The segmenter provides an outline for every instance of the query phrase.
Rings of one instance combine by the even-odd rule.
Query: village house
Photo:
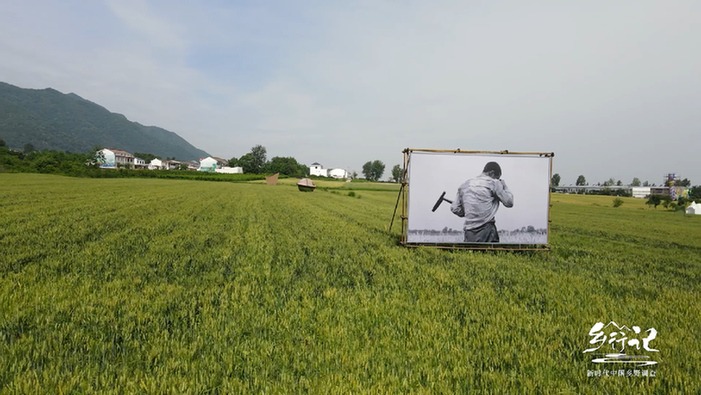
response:
[[[242,167],[228,167],[228,161],[222,158],[212,157],[205,158],[200,161],[188,161],[166,160],[158,158],[154,158],[148,163],[143,159],[135,157],[127,151],[115,149],[105,148],[97,152],[101,163],[100,167],[105,168],[114,169],[122,167],[138,169],[139,168],[153,170],[176,170],[181,169],[186,170],[238,174],[244,173]]]
[[[115,169],[119,167],[126,167],[130,168],[134,167],[135,161],[135,157],[130,153],[123,150],[106,148],[105,147],[97,153],[103,157],[100,160],[100,167],[108,169]]]
[[[133,168],[138,169],[146,169],[148,166],[143,158],[134,157],[133,160]]]
[[[151,170],[161,170],[166,168],[166,166],[162,160],[158,158],[153,158],[148,165],[148,169]]]
[[[330,177],[338,179],[345,179],[349,178],[349,173],[345,170],[340,168],[326,169],[320,164],[316,162],[310,166],[310,175],[324,177]]]
[[[228,161],[224,160],[225,159],[210,157],[212,156],[200,159],[198,171],[213,172],[219,169],[228,165]]]

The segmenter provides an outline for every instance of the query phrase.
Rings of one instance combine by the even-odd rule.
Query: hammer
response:
[[[434,213],[444,200],[445,201],[452,204],[452,201],[447,199],[444,197],[446,193],[445,190],[440,196],[435,204],[432,209],[432,213],[433,211]]]

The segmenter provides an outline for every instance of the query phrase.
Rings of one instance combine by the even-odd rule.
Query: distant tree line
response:
[[[25,144],[23,151],[9,149],[4,141],[0,139],[0,172],[28,172],[54,174],[61,174],[79,176],[89,176],[99,171],[98,165],[94,160],[94,152],[88,153],[72,153],[46,150],[37,152],[31,144]]]
[[[661,205],[665,208],[676,211],[683,210],[693,202],[701,202],[701,186],[695,186],[691,187],[691,181],[686,178],[682,179],[671,179],[666,181],[662,186],[667,187],[689,187],[688,196],[679,196],[675,199],[668,195],[650,195],[647,197],[646,204],[655,208]],[[598,190],[592,190],[585,192],[588,194],[599,195],[624,196],[632,196],[631,190],[617,188],[607,188],[611,186],[623,186],[622,181],[611,179],[596,185],[604,187]],[[648,181],[642,182],[635,176],[629,185],[630,187],[651,186]],[[558,187],[561,180],[560,174],[555,173],[551,178],[551,188]],[[576,186],[583,186],[587,185],[586,178],[581,174],[577,179]],[[623,202],[614,200],[614,207],[620,206]],[[583,189],[578,193],[585,193]]]
[[[114,169],[101,169],[97,163],[92,152],[83,154],[44,150],[27,153],[20,151],[13,151],[4,146],[0,146],[0,172],[31,173],[38,173],[64,175],[78,177],[103,178],[130,178],[134,177],[146,178],[181,179],[217,181],[240,182],[265,179],[265,175],[253,174],[226,174],[180,170],[136,170],[124,168]]]
[[[691,187],[691,182],[689,179],[685,178],[680,180],[678,179],[673,180],[662,183],[666,186],[670,186]],[[642,187],[656,186],[656,184],[651,184],[647,181],[642,182],[638,177],[634,177],[632,181],[627,185],[633,187],[637,187],[644,186]],[[597,186],[624,186],[623,181],[610,178],[602,183],[594,184]],[[560,187],[561,177],[557,172],[551,176],[551,187]],[[578,186],[585,186],[589,185],[584,175],[579,175],[576,180],[575,185]]]
[[[309,168],[305,165],[299,163],[294,157],[274,157],[268,161],[267,158],[267,151],[265,147],[261,145],[255,145],[250,151],[239,158],[233,157],[227,161],[230,167],[241,167],[245,173],[266,174],[272,174],[277,173],[292,177],[303,177],[309,174]]]
[[[0,172],[35,173],[54,174],[81,177],[106,178],[141,177],[152,178],[185,179],[234,182],[239,181],[262,180],[266,176],[259,174],[226,174],[188,171],[184,170],[136,170],[124,168],[114,169],[101,169],[95,153],[101,149],[97,147],[85,153],[74,153],[50,150],[36,151],[31,144],[26,144],[22,150],[13,150],[8,147],[4,140],[0,139]],[[149,154],[138,153],[147,157]]]
[[[242,167],[244,172],[263,173],[269,174],[278,173],[293,177],[301,177],[309,175],[309,167],[305,165],[298,163],[296,159],[292,157],[274,157],[268,161],[266,156],[267,152],[266,148],[261,145],[255,145],[250,151],[239,158],[233,157],[227,162],[230,167]],[[385,164],[379,160],[372,160],[365,163],[362,169],[362,173],[366,180],[371,181],[378,181],[382,178],[385,168]],[[395,165],[392,170],[391,181],[396,182],[400,181],[402,171],[400,165]],[[357,179],[357,173],[353,172],[350,178]]]

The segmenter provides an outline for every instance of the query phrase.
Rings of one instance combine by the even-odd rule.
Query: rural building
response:
[[[197,170],[199,171],[214,172],[218,169],[228,166],[228,161],[224,159],[220,158],[212,157],[211,156],[200,160],[200,164]]]
[[[329,177],[340,179],[344,179],[348,178],[348,174],[346,170],[338,168],[336,168],[329,171],[328,170]]]
[[[680,197],[684,197],[684,198],[688,197],[689,193],[689,188],[685,187],[677,186],[662,186],[658,187],[651,187],[651,191],[650,195],[660,196],[665,197],[669,197],[674,200]]]
[[[164,160],[157,158],[153,158],[148,165],[148,170],[175,170],[179,169],[181,165],[187,165],[189,169],[191,165],[190,162],[182,162],[174,160]]]
[[[100,158],[101,168],[111,168],[124,167],[137,169],[138,168],[153,170],[176,170],[181,169],[227,173],[243,173],[243,169],[240,167],[229,168],[227,160],[221,158],[211,157],[204,158],[200,162],[192,161],[165,160],[158,158],[154,158],[148,163],[143,159],[135,157],[131,154],[122,150],[104,148],[96,153],[104,158]]]
[[[645,198],[651,195],[651,187],[632,187],[632,197],[637,198]]]
[[[103,156],[99,160],[100,164],[100,168],[116,168],[116,160],[115,153],[109,149],[105,148],[97,152],[97,156]]]
[[[670,188],[666,186],[661,186],[657,187],[651,187],[650,190],[650,195],[657,196],[670,196]]]
[[[325,177],[330,177],[338,179],[346,179],[349,175],[347,171],[343,169],[339,168],[329,169],[325,169],[320,163],[314,162],[310,167],[310,175]]]
[[[134,167],[134,156],[128,152],[122,150],[105,148],[97,152],[102,154],[100,168],[115,169],[118,167]]]
[[[630,192],[631,188],[627,186],[602,186],[598,185],[592,186],[573,186],[564,186],[552,187],[553,192],[565,193],[594,194],[599,193],[604,190],[615,191]]]
[[[212,172],[216,170],[217,168],[217,160],[211,157],[207,157],[200,160],[200,164],[198,170],[199,171],[205,171]]]
[[[136,169],[142,169],[147,168],[147,164],[146,164],[145,160],[137,157],[134,157],[133,160],[133,167]]]
[[[148,169],[151,170],[160,170],[165,169],[165,165],[161,159],[155,158],[153,159],[152,159],[148,165]]]
[[[117,166],[121,166],[130,167],[134,162],[134,156],[130,153],[123,150],[113,149],[110,151],[114,152],[116,162]]]
[[[179,169],[182,163],[182,162],[175,160],[165,160],[164,162],[163,160],[164,168],[164,169],[169,170],[175,170]]]
[[[186,162],[182,162],[182,164],[187,166],[187,170],[191,170],[194,171],[198,170],[199,166],[199,162],[195,161],[184,161]]]
[[[696,203],[695,201],[691,203],[691,205],[686,208],[686,214],[693,215],[701,215],[701,203]]]
[[[329,176],[328,175],[327,169],[324,169],[322,165],[316,162],[311,164],[310,169],[310,175],[325,177]]]

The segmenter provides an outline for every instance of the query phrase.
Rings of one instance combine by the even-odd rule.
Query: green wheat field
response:
[[[645,206],[644,201],[628,198],[621,207],[613,208],[612,197],[552,194],[550,252],[477,252],[401,247],[399,222],[388,230],[399,190],[385,184],[349,189],[354,184],[326,183],[312,193],[299,193],[291,181],[279,185],[150,179],[88,179],[32,174],[0,174],[0,393],[228,394],[233,393],[685,393],[701,393],[701,218]],[[592,374],[605,369],[592,363],[589,331],[596,322],[656,328],[654,378],[633,370],[625,375]]]

